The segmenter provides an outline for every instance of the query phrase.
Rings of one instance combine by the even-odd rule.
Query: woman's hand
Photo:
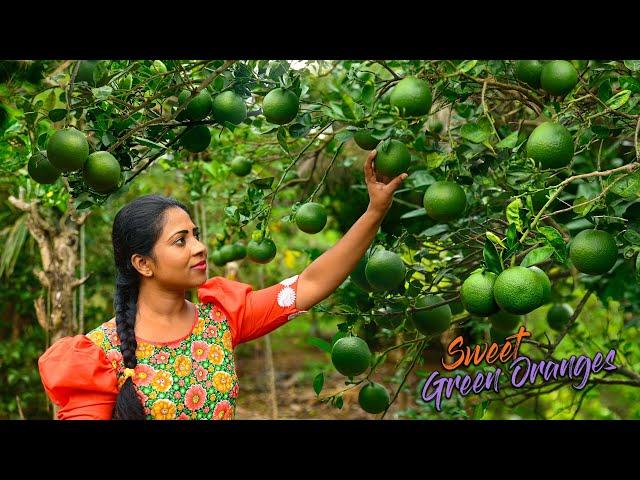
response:
[[[364,168],[365,180],[369,194],[370,202],[367,210],[375,213],[384,217],[391,206],[394,192],[399,188],[403,181],[409,174],[403,173],[394,178],[389,181],[389,178],[376,174],[373,163],[375,157],[378,151],[372,150],[364,164]]]

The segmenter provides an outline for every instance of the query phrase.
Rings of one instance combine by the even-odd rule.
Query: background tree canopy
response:
[[[46,418],[52,415],[38,376],[37,358],[56,338],[88,331],[113,316],[114,270],[110,234],[114,213],[133,198],[150,193],[170,195],[188,204],[210,251],[209,276],[226,275],[261,288],[295,274],[337,242],[366,210],[368,199],[362,167],[370,149],[377,149],[376,170],[388,177],[409,172],[370,250],[353,273],[331,297],[272,334],[276,384],[298,389],[290,396],[282,386],[278,396],[287,417],[375,418],[358,406],[390,418],[640,418],[639,281],[640,199],[640,60],[513,61],[509,60],[365,61],[98,60],[94,61],[0,61],[0,234],[3,244],[0,265],[0,418]],[[445,398],[440,412],[419,397],[426,377],[452,357],[444,349],[459,334],[467,345],[504,341],[522,324],[533,334],[519,350],[534,360],[555,360],[616,350],[615,369],[595,375],[578,391],[567,378],[534,382],[516,390],[505,382],[499,392]],[[364,372],[344,377],[333,344],[354,334],[363,339],[371,353]],[[241,379],[261,378],[261,367],[251,363],[259,344],[237,348]],[[370,381],[390,395],[357,400]],[[494,366],[470,364],[443,375],[490,371]],[[396,254],[387,261],[373,259],[385,250]],[[245,418],[252,414],[248,388]],[[287,356],[297,359],[285,366]]]

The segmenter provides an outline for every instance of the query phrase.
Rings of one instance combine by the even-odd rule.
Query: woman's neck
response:
[[[191,318],[193,313],[190,303],[186,300],[184,291],[168,290],[150,282],[145,282],[140,288],[137,305],[137,319],[149,319],[158,324],[173,325],[179,324],[183,322],[185,318]]]

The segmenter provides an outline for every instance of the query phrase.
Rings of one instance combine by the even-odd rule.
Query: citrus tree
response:
[[[42,252],[41,283],[56,292],[59,310],[53,322],[44,318],[40,322],[55,338],[78,329],[68,323],[71,293],[87,279],[74,273],[79,260],[73,250],[59,246],[75,242],[88,215],[113,197],[120,195],[151,168],[183,172],[193,203],[212,198],[225,219],[217,226],[210,255],[216,267],[235,261],[264,264],[283,260],[273,234],[285,222],[311,236],[329,227],[343,234],[366,209],[368,198],[361,166],[369,151],[376,149],[375,174],[385,182],[406,170],[409,174],[384,220],[375,241],[347,281],[324,303],[313,308],[341,319],[332,342],[315,339],[345,379],[345,390],[323,395],[323,373],[316,376],[312,386],[321,399],[341,408],[344,391],[358,387],[360,404],[367,413],[385,415],[404,390],[417,397],[422,383],[412,384],[412,377],[429,377],[428,352],[439,351],[458,335],[471,345],[494,341],[500,343],[524,325],[531,334],[520,350],[533,359],[552,360],[616,349],[616,367],[576,391],[565,378],[514,389],[506,382],[497,393],[475,396],[455,395],[443,402],[445,416],[488,418],[501,409],[534,404],[549,398],[562,400],[547,409],[551,414],[576,416],[585,401],[604,389],[622,389],[631,399],[640,383],[638,255],[640,248],[640,146],[640,61],[533,60],[347,61],[142,61],[2,62],[2,171],[13,178],[11,206],[28,214],[28,228]],[[442,415],[431,404],[418,401],[406,414],[414,418]],[[384,363],[392,363],[396,375],[382,379],[377,372]],[[274,205],[290,204],[289,214],[274,219]],[[482,371],[485,365],[463,365],[465,372]],[[308,250],[310,260],[323,252]]]

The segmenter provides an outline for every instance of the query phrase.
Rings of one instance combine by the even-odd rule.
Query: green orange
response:
[[[411,155],[405,144],[397,140],[393,139],[383,142],[377,146],[377,153],[374,161],[376,173],[391,178],[395,177],[408,170],[411,160]]]
[[[252,167],[252,161],[242,156],[236,156],[232,161],[230,167],[234,174],[241,177],[248,175],[251,171]]]
[[[264,98],[263,103],[263,113],[268,121],[271,123],[282,125],[291,122],[297,115],[299,108],[299,100],[296,94],[290,90],[279,88],[275,88],[268,93]]]
[[[449,328],[452,316],[451,307],[447,304],[428,310],[411,311],[410,316],[416,329],[421,333],[428,336],[440,334]],[[415,304],[417,308],[427,307],[444,302],[444,300],[440,295],[428,294],[417,298]]]
[[[28,164],[28,173],[32,179],[41,184],[54,184],[60,175],[60,171],[49,162],[46,156],[46,152],[37,152],[30,157]]]
[[[277,252],[277,247],[271,238],[263,238],[262,241],[250,240],[247,245],[247,257],[254,262],[264,264],[269,263],[275,256]]]
[[[512,314],[524,314],[529,313],[539,307],[542,303],[544,293],[542,283],[537,273],[525,267],[519,266],[515,266],[506,269],[497,277],[493,287],[495,301],[502,310]]]
[[[178,100],[180,105],[188,102],[183,111],[185,118],[196,121],[205,118],[210,112],[212,108],[212,100],[211,96],[207,90],[205,88],[192,98],[190,90],[183,90],[179,96]]]
[[[550,122],[545,122],[535,128],[529,137],[526,148],[528,156],[538,163],[544,168],[560,168],[569,164],[573,158],[574,152],[574,145],[573,138],[569,131],[562,124]]]
[[[494,299],[494,284],[497,276],[494,272],[485,271],[483,272],[476,272],[470,275],[463,283],[460,292],[461,300],[464,307],[469,313],[484,316],[490,315],[498,311],[498,307]]]
[[[73,128],[69,128],[56,131],[51,137],[48,142],[47,149],[47,157],[50,163],[56,168],[62,172],[68,172],[81,169],[89,156],[89,146],[85,135],[81,132]]]
[[[403,284],[406,272],[406,267],[401,257],[395,253],[384,249],[377,249],[369,258],[365,268],[365,274],[367,281],[375,290],[382,291],[394,290]]]
[[[370,382],[361,388],[358,398],[358,401],[362,409],[368,413],[377,414],[386,410],[390,402],[390,398],[389,393],[383,385],[375,382]]]
[[[543,63],[538,60],[520,60],[516,62],[516,77],[521,81],[536,89],[540,84],[540,78],[543,67]]]
[[[372,136],[372,131],[369,129],[360,129],[354,133],[353,137],[356,144],[361,148],[369,151],[374,150],[380,141]]]
[[[212,115],[215,120],[221,124],[228,122],[237,125],[246,119],[247,114],[246,105],[243,98],[234,92],[229,90],[219,94],[213,99],[212,106]]]
[[[306,233],[313,234],[320,232],[325,226],[327,222],[327,215],[324,206],[315,202],[307,202],[298,208],[295,214],[295,222],[299,229]]]
[[[442,222],[449,222],[458,219],[465,211],[467,204],[465,192],[459,185],[453,182],[445,181],[438,181],[429,186],[424,195],[423,204],[428,215],[435,220]]]
[[[117,189],[120,181],[121,173],[121,168],[119,163],[113,155],[105,151],[98,151],[89,155],[83,169],[83,178],[86,184],[96,191],[102,193],[107,193]]]
[[[571,243],[569,252],[569,256],[576,269],[583,273],[594,275],[604,274],[610,270],[616,262],[618,257],[618,248],[614,237],[606,231],[598,230],[584,230],[577,234]]]
[[[432,102],[432,94],[429,84],[424,80],[413,77],[406,77],[399,82],[393,89],[390,96],[390,101],[391,105],[398,108],[402,116],[409,117],[420,116],[428,114],[430,110]]]
[[[540,80],[542,89],[555,96],[563,96],[569,93],[575,86],[578,82],[578,74],[575,68],[570,62],[563,60],[556,60],[548,63],[542,68]]]
[[[194,153],[201,152],[207,149],[211,141],[211,135],[209,129],[206,125],[197,125],[192,127],[188,127],[182,136],[180,140],[181,145],[187,150]]]
[[[331,355],[332,362],[337,371],[346,376],[351,377],[359,375],[363,373],[369,368],[372,356],[369,348],[366,342],[361,338],[354,336],[348,336],[339,339],[333,345]]]

